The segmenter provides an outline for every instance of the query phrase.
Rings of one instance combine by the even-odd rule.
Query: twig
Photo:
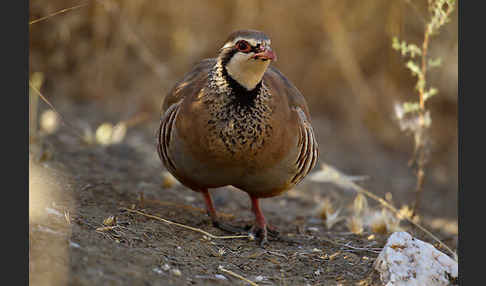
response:
[[[143,203],[155,204],[165,206],[173,206],[191,211],[195,211],[200,212],[205,214],[206,210],[201,208],[191,206],[168,201],[162,201],[149,199],[143,198]],[[218,212],[218,216],[223,217],[229,218],[233,218],[235,216],[232,214]]]
[[[351,250],[367,251],[375,253],[380,253],[382,249],[383,248],[376,248],[358,247],[350,245],[350,242],[343,245],[341,246],[348,248],[353,249]]]
[[[339,246],[348,248],[354,250],[364,251],[368,251],[374,253],[378,253],[383,249],[381,248],[373,248],[359,247],[351,246],[349,243],[343,244],[340,243],[323,237],[318,238],[321,239],[332,244]]]
[[[66,12],[87,6],[90,3],[85,3],[76,6],[64,9],[58,11],[43,17],[37,19],[29,22],[29,25],[31,25],[48,19],[52,17]]]
[[[29,81],[29,85],[35,92],[53,111],[58,117],[61,121],[61,123],[65,125],[67,127],[73,132],[74,132],[76,136],[77,136],[82,140],[84,140],[84,138],[82,134],[73,126],[68,123],[64,118],[54,107],[49,101],[46,97],[44,97],[40,91]]]
[[[174,222],[170,221],[154,215],[147,214],[143,212],[137,210],[133,210],[128,208],[121,208],[126,211],[139,214],[143,216],[158,220],[166,223],[171,225],[175,225],[184,228],[201,233],[207,236],[208,237],[215,239],[227,239],[246,238],[250,238],[250,236],[248,235],[244,235],[222,236],[217,236],[207,232],[201,229]]]
[[[240,275],[229,270],[225,269],[220,265],[218,268],[221,272],[224,272],[235,277],[240,279],[248,283],[253,286],[259,286],[256,283]]]
[[[272,251],[270,251],[266,250],[266,253],[273,255],[279,256],[285,258],[287,261],[288,259],[288,257],[284,254],[278,252]]]

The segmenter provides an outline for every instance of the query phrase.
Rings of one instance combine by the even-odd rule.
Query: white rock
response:
[[[375,262],[374,267],[380,274],[381,281],[387,286],[439,285],[452,285],[448,276],[455,278],[458,276],[458,266],[457,262],[438,250],[430,244],[414,238],[406,232],[394,232],[388,239],[388,241]]]
[[[215,278],[221,280],[227,280],[227,278],[223,275],[219,274],[215,274]]]
[[[80,248],[80,245],[77,243],[70,240],[69,241],[69,245],[72,247],[76,248]]]
[[[266,278],[264,277],[265,276],[259,275],[255,277],[255,281],[258,282],[260,282],[264,280]]]

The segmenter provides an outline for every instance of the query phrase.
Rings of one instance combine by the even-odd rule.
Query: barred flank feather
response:
[[[172,173],[175,171],[175,166],[172,160],[170,159],[168,151],[169,146],[174,123],[179,110],[179,103],[170,106],[162,118],[160,124],[157,136],[157,150],[160,158],[166,168]]]
[[[315,165],[317,161],[318,155],[318,145],[314,133],[313,129],[306,117],[305,114],[299,106],[296,109],[300,119],[300,126],[299,143],[298,143],[300,150],[298,158],[296,162],[297,172],[291,181],[294,185],[298,183],[312,170]]]

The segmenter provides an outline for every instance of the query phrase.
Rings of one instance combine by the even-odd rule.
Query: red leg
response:
[[[215,219],[216,221],[217,219],[217,215],[212,199],[208,190],[205,190],[201,192],[203,195],[205,202],[206,207],[208,214],[214,222]]]
[[[254,233],[256,228],[257,236],[260,232],[261,234],[261,238],[260,243],[262,246],[267,243],[268,243],[267,236],[267,225],[266,220],[260,207],[259,200],[260,199],[250,196],[252,205],[252,210],[255,216],[255,225],[252,230]]]
[[[264,216],[262,212],[260,207],[258,198],[252,197],[251,196],[252,210],[255,216],[256,223],[258,226],[259,227],[263,229],[266,228],[266,221]]]

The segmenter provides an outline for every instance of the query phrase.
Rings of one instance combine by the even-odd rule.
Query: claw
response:
[[[251,227],[250,234],[251,234],[255,237],[258,237],[260,246],[263,248],[268,244],[268,231],[266,227],[264,228],[262,228],[255,224]]]
[[[274,237],[279,237],[281,233],[272,226],[268,224],[266,226],[267,231],[269,236]],[[254,229],[259,228],[255,225],[248,224],[242,228],[246,231],[251,231]]]
[[[268,233],[271,237],[277,238],[280,237],[280,233],[274,228],[269,225],[267,225],[267,229]]]
[[[268,245],[268,241],[266,237],[265,237],[261,239],[260,242],[260,247],[263,248]]]

